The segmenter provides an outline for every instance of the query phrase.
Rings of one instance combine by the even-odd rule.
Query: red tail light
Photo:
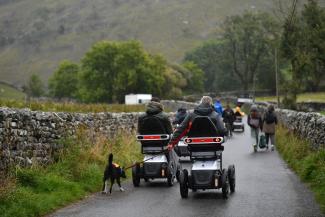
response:
[[[137,135],[137,140],[149,140],[147,141],[154,140],[167,140],[171,137],[167,134],[163,134],[161,135]]]
[[[223,141],[223,137],[199,137],[195,138],[187,138],[183,141],[186,143],[189,144],[193,143],[191,144],[197,144],[214,143],[222,143]]]

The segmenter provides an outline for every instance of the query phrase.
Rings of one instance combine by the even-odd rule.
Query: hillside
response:
[[[5,100],[24,100],[25,98],[25,94],[20,90],[16,89],[16,88],[9,85],[5,83],[0,82],[0,101],[4,99]]]
[[[211,39],[226,16],[240,13],[246,10],[258,10],[271,11],[273,7],[273,1],[265,0],[241,0],[239,5],[238,0],[208,0],[202,1],[194,0],[70,0],[0,0],[0,79],[18,85],[24,84],[31,73],[40,74],[43,80],[47,79],[59,62],[64,59],[78,61],[94,42],[104,39],[113,40],[123,40],[134,39],[142,41],[149,52],[160,53],[172,62],[180,61],[186,51],[190,50],[204,40]]]

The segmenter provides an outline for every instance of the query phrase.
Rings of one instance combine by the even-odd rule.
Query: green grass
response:
[[[280,126],[277,130],[277,148],[280,153],[284,159],[288,164],[310,188],[314,193],[316,199],[320,205],[323,212],[325,213],[325,150],[323,149],[317,151],[311,150],[310,146],[306,140],[298,138],[292,133]]]
[[[299,102],[325,102],[325,92],[319,92],[317,93],[307,93],[299,94],[297,100]],[[270,96],[268,97],[257,97],[256,100],[259,101],[276,101],[276,97],[274,96]],[[282,100],[282,97],[280,97],[280,100]]]
[[[321,111],[320,114],[325,115],[325,111]]]
[[[9,100],[9,99],[20,100],[24,100],[25,98],[25,94],[22,92],[8,85],[0,83],[0,99],[4,99]]]
[[[58,103],[49,101],[45,102],[31,101],[29,104],[24,101],[20,100],[12,100],[0,99],[0,107],[21,108],[28,108],[34,111],[38,110],[39,111],[65,112],[96,112],[94,113],[101,112],[142,112],[146,109],[144,104],[136,105],[114,104],[92,104],[72,103],[68,102],[64,103]]]
[[[113,151],[114,155],[114,162],[118,162],[122,166],[127,166],[140,159],[140,146],[134,141],[135,136],[131,135],[127,135],[123,137],[119,136],[113,140],[108,140],[102,136],[97,137],[95,141],[90,141],[86,131],[81,130],[74,139],[66,139],[62,141],[65,148],[56,156],[57,162],[46,168],[35,165],[32,168],[26,169],[17,168],[13,170],[13,176],[4,180],[0,186],[0,212],[2,217],[20,217],[42,216],[68,204],[83,198],[89,194],[100,190],[102,185],[102,176],[108,153]],[[130,177],[130,170],[128,170],[127,176]]]

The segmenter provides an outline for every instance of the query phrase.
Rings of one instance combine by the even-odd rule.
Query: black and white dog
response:
[[[113,163],[113,154],[109,154],[108,160],[108,164],[106,167],[104,172],[103,183],[102,193],[105,194],[109,193],[108,192],[108,183],[110,180],[110,187],[109,192],[111,195],[113,185],[114,185],[116,179],[116,181],[122,193],[124,190],[121,185],[120,178],[126,178],[125,171],[117,164]]]

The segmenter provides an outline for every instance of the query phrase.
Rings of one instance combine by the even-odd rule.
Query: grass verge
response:
[[[0,189],[0,212],[3,217],[20,217],[42,216],[68,204],[83,198],[89,194],[100,190],[102,185],[102,174],[107,161],[107,156],[109,152],[114,152],[114,162],[118,162],[122,166],[126,166],[130,164],[134,161],[140,159],[140,146],[136,143],[133,135],[118,136],[113,140],[109,140],[104,137],[98,137],[95,141],[91,141],[86,132],[82,130],[78,133],[76,138],[69,138],[61,141],[64,147],[55,157],[57,162],[45,168],[37,165],[32,166],[32,168],[15,168],[11,176],[2,181]],[[130,177],[130,170],[127,175]]]
[[[38,110],[40,111],[63,112],[96,112],[94,113],[101,112],[143,112],[145,109],[145,105],[141,104],[142,105],[136,105],[114,104],[91,104],[73,103],[69,102],[63,103],[50,102],[50,101],[45,102],[31,101],[29,104],[21,100],[12,100],[0,99],[0,107],[21,108],[28,108],[34,111]]]
[[[318,92],[316,93],[307,93],[299,94],[297,97],[297,102],[325,102],[325,92]],[[270,96],[266,97],[257,97],[256,100],[259,101],[276,101],[276,96]],[[281,102],[283,98],[281,96],[280,98]]]
[[[309,145],[308,141],[299,138],[292,133],[283,127],[279,127],[277,130],[277,148],[280,153],[284,159],[288,164],[299,176],[304,182],[308,184],[315,195],[316,199],[319,203],[324,214],[325,212],[325,150],[323,149],[316,151],[312,150]]]

